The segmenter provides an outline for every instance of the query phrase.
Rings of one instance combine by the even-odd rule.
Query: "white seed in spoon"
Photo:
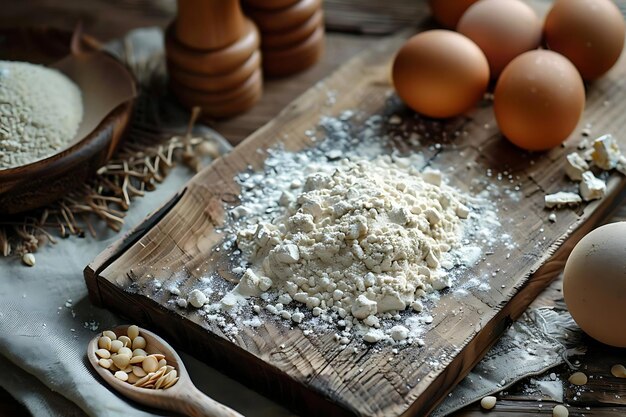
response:
[[[134,385],[138,386],[142,386],[150,379],[150,375],[146,375],[138,380]]]
[[[171,372],[164,374],[155,385],[155,389],[162,388],[162,389],[169,384],[172,380],[176,378],[177,374],[176,376],[175,370],[173,373]],[[160,383],[158,382],[161,381]]]
[[[128,373],[128,378],[127,382],[131,384],[135,384],[139,379],[135,374],[131,373],[129,375]]]
[[[148,373],[157,371],[158,367],[158,363],[157,359],[153,356],[147,356],[144,360],[142,364],[142,368]]]
[[[160,359],[162,360],[159,360],[158,364],[159,368],[164,367],[168,366],[167,365],[167,361],[164,359]]]
[[[146,341],[142,336],[138,336],[132,340],[132,348],[135,349],[144,349],[146,346]]]
[[[128,337],[132,340],[134,340],[138,335],[139,337],[139,330],[138,326],[134,325],[132,325],[128,327],[127,332]]]
[[[117,340],[112,340],[111,343],[110,351],[114,353],[116,353],[120,350],[119,349],[123,348],[123,344],[121,341]]]
[[[147,352],[143,349],[134,349],[133,352],[133,356],[148,356]]]
[[[165,355],[159,353],[155,353],[151,355],[153,356],[159,361],[163,359],[165,359]]]
[[[141,364],[145,358],[145,356],[133,356],[130,360],[130,364],[134,364],[133,365],[137,364]]]
[[[118,371],[114,374],[116,378],[125,382],[128,380],[128,376],[125,372],[121,371]]]
[[[177,376],[176,378],[175,378],[170,382],[163,387],[163,389],[166,389],[174,385],[179,379]]]
[[[130,338],[127,336],[121,336],[116,339],[122,342],[124,347],[128,347],[131,346],[132,342]]]
[[[108,359],[111,357],[111,353],[106,349],[102,348],[101,349],[97,349],[95,352],[97,356],[101,358]]]
[[[112,360],[111,359],[107,359],[101,358],[103,359],[99,359],[98,362],[99,366],[104,367],[102,368],[110,369],[112,364]]]
[[[166,368],[164,367],[157,370],[152,378],[152,380],[156,381],[158,379],[165,373]]]
[[[126,368],[130,363],[130,356],[128,355],[122,354],[118,354],[111,357],[112,360],[115,365],[121,370]]]
[[[130,365],[129,364],[126,368],[122,369],[122,371],[128,374],[128,373],[132,373],[133,367]]]
[[[140,378],[141,378],[147,375],[146,371],[141,367],[139,366],[133,366],[133,371],[132,369],[133,374]]]
[[[117,339],[117,335],[112,331],[110,330],[107,330],[103,331],[102,335],[108,337],[112,340],[116,340]]]
[[[159,371],[155,372],[148,382],[151,384],[155,384],[158,379],[163,375],[164,371],[164,369],[160,369]]]
[[[162,386],[165,381],[165,380],[167,377],[167,375],[164,375],[160,377],[155,383],[154,389],[158,389]]]
[[[177,373],[174,369],[173,371],[171,371],[166,374],[166,378],[164,382],[165,387],[166,386],[173,380],[177,378]]]
[[[107,336],[103,336],[98,339],[98,347],[101,349],[111,350],[111,344],[112,340]]]
[[[117,353],[126,355],[130,357],[132,357],[132,353],[131,349],[130,349],[126,347],[123,347],[119,349]]]

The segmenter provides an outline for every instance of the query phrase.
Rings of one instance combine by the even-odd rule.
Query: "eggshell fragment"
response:
[[[447,30],[431,30],[416,35],[409,39],[396,55],[393,65],[392,76],[395,89],[404,102],[415,111],[434,118],[444,118],[458,115],[468,110],[482,98],[489,81],[489,67],[486,57],[477,45],[463,35]]]
[[[566,304],[574,320],[588,335],[603,343],[617,347],[626,347],[626,277],[626,222],[618,222],[601,226],[585,236],[575,247],[568,258],[564,272],[563,293]]]
[[[494,94],[494,110],[496,119],[501,131],[512,143],[526,150],[537,151],[547,150],[559,145],[574,131],[581,117],[585,103],[585,91],[583,82],[578,72],[572,63],[560,54],[545,50],[537,50],[524,53],[513,60],[503,71],[497,83]]]

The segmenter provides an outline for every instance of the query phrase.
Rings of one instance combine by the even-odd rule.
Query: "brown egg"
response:
[[[549,48],[564,55],[573,62],[585,80],[593,80],[605,74],[617,61],[622,51],[624,45],[625,29],[624,19],[620,11],[611,0],[557,0],[548,14],[545,23],[545,39]]]
[[[491,78],[497,78],[506,65],[514,58],[524,52],[537,48],[540,44],[542,36],[542,25],[540,20],[532,9],[526,4],[519,0],[482,0],[471,6],[462,17],[457,27],[457,31],[474,41],[484,52],[490,65]]]
[[[404,102],[415,111],[431,117],[440,118],[452,117],[468,110],[482,98],[489,81],[489,67],[486,57],[477,45],[463,35],[447,30],[431,30],[416,35],[409,39],[399,51],[394,59],[392,71],[393,84],[397,93]]]
[[[552,148],[564,142],[576,127],[585,106],[585,93],[583,81],[573,64],[563,56],[552,51],[542,50],[528,51],[517,57],[504,69],[497,83],[494,95],[494,108],[496,119],[501,131],[512,143],[527,150],[540,151]]]
[[[626,347],[626,222],[618,222],[601,226],[585,236],[574,248],[567,261],[564,272],[563,293],[566,304],[574,320],[588,335],[605,344],[622,348]]]
[[[451,29],[456,28],[458,22],[462,15],[470,6],[479,0],[429,0],[429,5],[435,20],[445,27]]]

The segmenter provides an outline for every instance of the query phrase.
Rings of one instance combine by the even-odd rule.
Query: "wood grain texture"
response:
[[[192,179],[178,197],[179,201],[160,218],[149,219],[142,227],[150,230],[132,242],[123,242],[86,269],[86,278],[94,300],[166,335],[178,345],[300,411],[312,415],[326,414],[376,416],[423,415],[429,412],[487,351],[510,321],[518,317],[530,303],[560,272],[572,246],[619,201],[626,181],[616,174],[608,181],[608,197],[575,210],[559,210],[557,223],[551,224],[543,204],[543,193],[575,188],[563,175],[564,154],[571,152],[581,135],[577,129],[567,146],[542,154],[524,154],[500,137],[487,101],[471,113],[444,123],[415,118],[416,127],[429,133],[431,139],[423,141],[421,150],[433,166],[446,167],[453,186],[478,193],[487,187],[499,190],[502,196],[496,201],[503,226],[516,245],[512,248],[498,247],[470,273],[477,276],[489,276],[491,291],[471,291],[461,299],[448,292],[433,310],[434,322],[424,336],[425,348],[405,348],[389,362],[391,346],[367,350],[355,340],[344,351],[333,339],[333,332],[305,337],[299,328],[291,329],[267,316],[259,330],[242,328],[236,336],[225,334],[220,327],[192,313],[172,307],[163,291],[155,293],[145,289],[156,278],[165,288],[176,273],[186,276],[181,289],[184,293],[200,277],[216,271],[227,280],[232,279],[228,266],[214,249],[223,238],[213,230],[225,219],[225,204],[236,202],[238,191],[232,176],[250,166],[257,168],[263,164],[263,150],[283,140],[287,149],[298,150],[311,145],[302,132],[315,127],[320,114],[334,114],[357,107],[365,115],[394,112],[409,120],[415,117],[400,105],[389,110],[386,97],[390,87],[388,78],[390,58],[405,38],[399,36],[380,42],[342,67],[336,73],[298,99],[235,150]],[[581,125],[592,123],[594,131],[619,133],[625,119],[619,107],[604,104],[607,99],[619,103],[625,96],[621,81],[626,67],[624,60],[607,77],[588,87],[587,109]],[[518,187],[519,200],[505,199],[505,191]],[[328,107],[327,91],[335,91],[336,103]],[[462,314],[448,314],[451,307],[463,305]],[[440,151],[429,145],[444,143]],[[467,131],[456,137],[454,131]],[[360,353],[351,353],[354,346]]]

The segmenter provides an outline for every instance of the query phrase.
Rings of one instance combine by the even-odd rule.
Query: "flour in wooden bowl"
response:
[[[56,70],[33,64],[22,62],[0,61],[0,169],[7,169],[30,163],[50,156],[69,144],[75,136],[83,116],[83,106],[80,88],[63,74]]]

